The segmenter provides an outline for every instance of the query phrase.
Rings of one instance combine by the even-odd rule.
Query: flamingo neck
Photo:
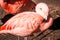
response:
[[[46,20],[47,20],[47,16],[45,12],[44,14],[44,12],[40,10],[36,10],[36,14],[37,13],[41,16]]]

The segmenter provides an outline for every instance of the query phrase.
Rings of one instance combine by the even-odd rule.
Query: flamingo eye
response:
[[[42,8],[39,9],[42,10]]]

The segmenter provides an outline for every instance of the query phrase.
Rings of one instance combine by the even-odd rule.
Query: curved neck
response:
[[[36,13],[37,13],[41,16],[46,20],[47,20],[47,16],[43,11],[36,9]]]

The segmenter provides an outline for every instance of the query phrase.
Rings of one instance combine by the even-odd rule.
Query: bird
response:
[[[47,29],[51,26],[53,22],[53,18],[52,17],[48,17],[49,14],[48,13],[49,9],[46,3],[38,3],[36,6],[35,11],[36,9],[36,12],[28,11],[23,12],[19,13],[8,20],[5,24],[0,27],[0,34],[5,33],[9,33],[15,35],[24,37],[25,36],[31,35],[33,32],[38,30],[43,31]],[[43,20],[46,20],[46,22],[43,22]]]
[[[29,11],[34,10],[34,9],[36,5],[37,4],[30,0],[0,0],[0,5],[4,11],[8,14],[13,14],[14,15],[24,11]],[[29,8],[28,9],[28,7],[29,7]]]

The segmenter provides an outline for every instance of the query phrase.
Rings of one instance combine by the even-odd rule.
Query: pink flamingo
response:
[[[47,29],[52,25],[53,19],[50,17],[47,18],[49,9],[47,5],[44,3],[41,3],[37,4],[36,8],[36,12],[29,12],[31,11],[27,12],[23,12],[18,14],[14,16],[10,19],[2,26],[1,26],[0,30],[0,34],[5,33],[9,33],[15,35],[24,36],[28,36],[29,35],[38,29],[38,30],[43,31]],[[43,22],[44,18],[46,21],[47,22]]]
[[[6,12],[9,14],[13,14],[14,15],[21,12],[26,11],[31,11],[32,9],[33,8],[34,8],[36,4],[32,1],[30,0],[0,0],[0,4],[1,6],[4,10]]]

